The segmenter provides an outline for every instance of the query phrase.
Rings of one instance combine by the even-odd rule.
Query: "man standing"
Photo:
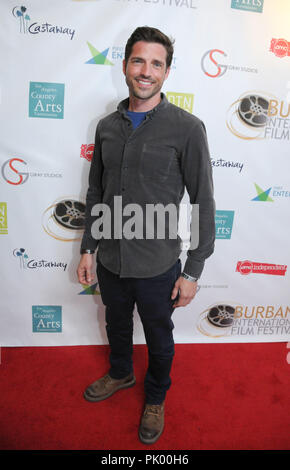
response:
[[[129,98],[122,101],[115,112],[100,120],[96,129],[95,148],[90,170],[86,206],[86,226],[81,246],[81,258],[78,269],[78,277],[81,284],[92,282],[93,254],[97,248],[97,272],[102,300],[106,308],[106,328],[110,349],[110,368],[108,374],[97,380],[86,389],[84,396],[87,400],[95,402],[108,398],[118,390],[133,386],[135,382],[132,357],[133,347],[133,312],[135,303],[143,326],[148,351],[148,368],[145,379],[145,406],[139,428],[139,438],[143,443],[152,444],[160,437],[164,426],[164,405],[166,393],[171,385],[170,373],[174,352],[172,313],[176,307],[185,306],[194,298],[197,288],[197,281],[203,271],[205,259],[213,253],[215,233],[212,173],[205,128],[202,122],[196,117],[168,102],[161,90],[163,84],[169,74],[173,53],[173,42],[158,29],[147,27],[140,27],[133,32],[126,45],[123,69],[129,91]],[[163,237],[157,230],[153,220],[144,215],[148,207],[174,207],[178,210],[186,187],[191,203],[199,206],[198,246],[188,250],[185,265],[182,273],[179,257],[181,252],[181,241],[177,233],[177,220],[164,218]],[[120,227],[132,211],[132,205],[140,207],[141,215],[134,219],[135,236],[125,236]],[[92,208],[97,206],[108,208],[112,217],[111,236],[100,234],[105,224],[104,213]],[[121,221],[117,208],[121,208]]]

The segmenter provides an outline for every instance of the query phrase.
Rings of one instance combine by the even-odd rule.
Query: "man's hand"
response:
[[[180,276],[177,280],[174,287],[172,292],[171,299],[173,299],[177,297],[179,291],[179,296],[178,298],[173,305],[173,307],[177,307],[184,306],[188,305],[195,296],[197,291],[197,282],[193,282],[185,279],[184,277]]]
[[[93,255],[91,254],[86,254],[88,253],[81,255],[81,259],[77,270],[78,279],[81,284],[88,285],[91,283],[94,278],[93,269],[92,271],[93,263]]]

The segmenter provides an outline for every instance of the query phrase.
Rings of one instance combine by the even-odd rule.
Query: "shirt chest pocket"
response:
[[[144,143],[142,151],[140,165],[140,173],[143,178],[149,178],[157,180],[165,180],[173,172],[179,171],[178,159],[176,150],[170,146],[150,144]]]

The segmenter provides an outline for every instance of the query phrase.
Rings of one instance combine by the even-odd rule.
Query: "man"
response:
[[[160,437],[164,426],[164,405],[166,393],[171,385],[170,371],[174,354],[172,313],[176,307],[188,305],[195,295],[197,288],[197,280],[203,270],[205,259],[213,253],[215,232],[213,189],[211,167],[204,125],[198,118],[169,103],[160,89],[169,74],[173,53],[173,42],[156,28],[140,27],[133,32],[126,45],[123,69],[129,91],[129,98],[120,103],[117,110],[100,121],[96,129],[95,148],[90,171],[86,205],[86,226],[81,246],[81,258],[78,269],[79,282],[89,284],[92,280],[93,255],[98,245],[97,260],[97,272],[102,300],[106,308],[106,327],[110,349],[110,370],[105,376],[97,380],[86,389],[84,396],[87,400],[95,402],[108,398],[118,390],[135,385],[132,357],[133,312],[135,303],[143,325],[148,351],[148,368],[145,379],[145,406],[139,428],[139,438],[143,443],[152,444]],[[172,220],[164,219],[164,237],[160,236],[153,220],[144,215],[149,206],[174,207],[178,209],[186,186],[191,204],[199,205],[199,245],[189,251],[182,275],[180,259],[181,241]],[[129,235],[125,237],[125,225],[133,221],[127,217],[132,214],[132,205],[140,209],[139,218],[135,216]],[[108,236],[108,226],[112,230]]]

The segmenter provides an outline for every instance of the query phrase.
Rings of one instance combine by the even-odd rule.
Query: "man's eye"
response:
[[[162,66],[162,64],[158,62],[154,63],[154,66],[157,68],[161,68]]]

